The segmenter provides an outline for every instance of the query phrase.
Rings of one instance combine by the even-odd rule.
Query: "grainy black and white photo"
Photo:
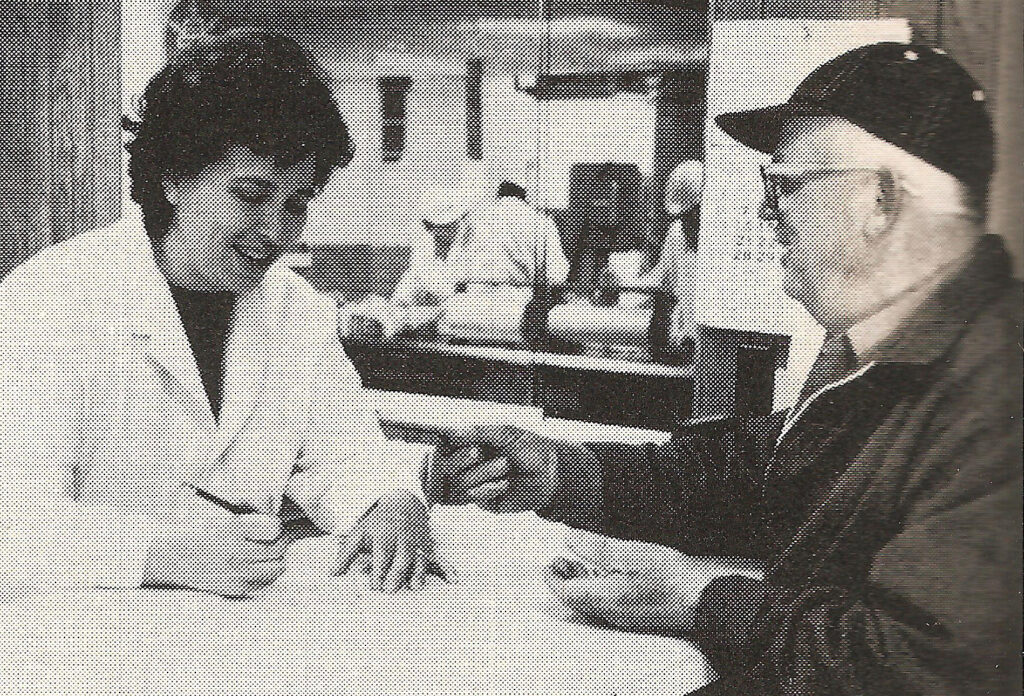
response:
[[[1024,318],[1024,5],[1016,0],[24,0],[0,5],[0,694],[74,695],[759,696],[1001,696],[1021,693]]]

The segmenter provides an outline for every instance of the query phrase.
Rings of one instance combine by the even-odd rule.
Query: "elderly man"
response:
[[[704,693],[755,694],[1019,694],[1021,519],[1021,291],[999,238],[983,234],[983,205],[992,167],[992,135],[981,89],[952,59],[925,46],[888,43],[853,50],[814,71],[782,106],[719,116],[720,127],[740,141],[774,156],[764,169],[765,193],[762,216],[776,225],[787,289],[825,327],[828,337],[795,408],[766,418],[705,424],[685,429],[664,446],[575,446],[508,429],[475,433],[476,443],[435,459],[430,485],[436,497],[502,511],[532,509],[551,519],[598,532],[671,546],[673,551],[651,546],[599,574],[563,558],[548,570],[556,594],[581,612],[623,627],[685,634],[699,642],[721,676]],[[707,555],[753,558],[765,574],[735,572]]]

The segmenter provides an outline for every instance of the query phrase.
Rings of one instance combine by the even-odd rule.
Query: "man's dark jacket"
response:
[[[566,486],[545,516],[615,536],[659,542],[693,554],[755,557],[767,567],[764,583],[739,576],[714,580],[702,594],[694,636],[722,676],[701,694],[1020,694],[1022,381],[1021,285],[1012,279],[1009,259],[998,237],[985,237],[962,272],[941,286],[872,356],[875,362],[862,375],[816,398],[777,444],[785,414],[744,421],[722,421],[683,430],[665,445],[642,447],[591,445],[592,456],[564,457]]]

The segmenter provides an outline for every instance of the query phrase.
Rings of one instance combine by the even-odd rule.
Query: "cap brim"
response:
[[[817,106],[786,103],[752,110],[719,114],[715,118],[716,124],[731,137],[746,146],[764,153],[773,154],[778,146],[781,130],[786,121],[800,116],[827,116],[831,113]]]

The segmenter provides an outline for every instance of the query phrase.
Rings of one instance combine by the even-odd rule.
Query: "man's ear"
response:
[[[875,180],[874,193],[875,198],[867,228],[869,235],[878,236],[885,234],[893,227],[901,212],[902,202],[901,190],[894,174],[887,169],[882,169],[877,172]]]

